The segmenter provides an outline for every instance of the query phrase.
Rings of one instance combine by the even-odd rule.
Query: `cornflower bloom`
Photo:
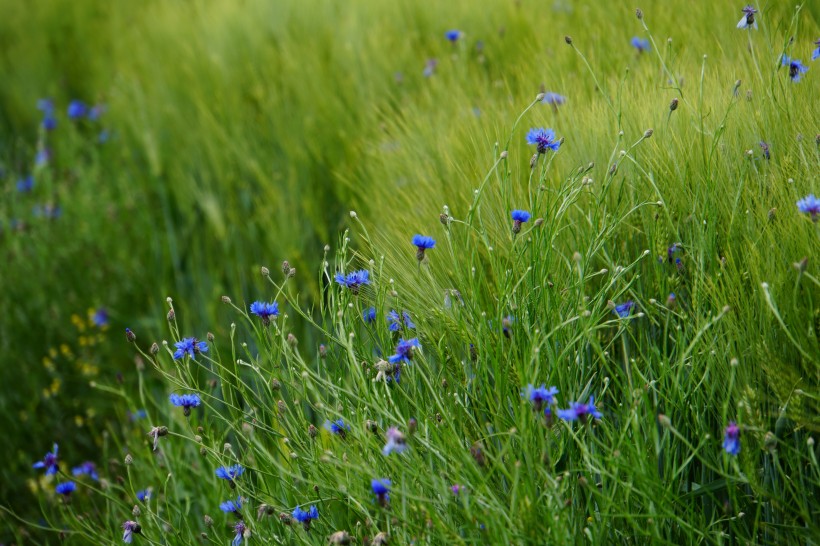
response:
[[[371,488],[373,492],[377,497],[379,503],[382,507],[386,507],[389,502],[389,492],[392,485],[390,479],[371,479]]]
[[[555,151],[558,151],[561,143],[555,139],[555,134],[552,129],[538,128],[531,128],[525,137],[528,144],[536,146],[538,154],[545,154],[548,149]]]
[[[637,50],[639,54],[643,53],[644,51],[648,51],[650,48],[649,40],[645,39],[641,39],[638,37],[633,37],[631,40],[631,45]]]
[[[33,464],[32,468],[38,469],[45,468],[46,470],[45,475],[51,475],[56,474],[59,470],[57,457],[58,453],[58,446],[55,442],[53,445],[53,450],[45,455],[42,461],[39,461]]]
[[[806,214],[810,214],[812,221],[817,221],[820,216],[820,198],[815,197],[812,193],[796,202],[799,211]]]
[[[590,415],[596,419],[600,419],[604,416],[595,408],[593,395],[589,397],[589,402],[585,404],[578,402],[570,402],[570,408],[565,410],[557,410],[558,417],[567,421],[579,420],[583,423],[586,423]]]
[[[725,451],[729,454],[735,456],[740,452],[741,447],[739,437],[740,433],[740,429],[734,421],[730,421],[724,432],[724,440],[722,446]]]
[[[397,332],[404,327],[411,329],[415,329],[415,325],[412,321],[410,315],[406,311],[402,311],[400,315],[396,310],[391,310],[386,317],[389,324],[388,329],[393,332]]]
[[[143,490],[137,491],[136,494],[136,498],[141,502],[145,502],[149,500],[151,495],[151,489],[150,487]]]
[[[101,328],[108,326],[109,322],[109,318],[108,313],[106,309],[102,307],[96,309],[91,318],[92,321],[96,327]]]
[[[674,261],[674,254],[681,248],[679,243],[673,243],[667,250],[667,257],[670,264]]]
[[[369,270],[359,270],[350,273],[346,276],[337,272],[335,276],[335,282],[339,284],[340,286],[348,288],[354,295],[358,294],[362,286],[370,284],[369,275]]]
[[[540,411],[545,405],[548,406],[556,402],[555,396],[560,391],[555,387],[546,388],[545,384],[543,384],[539,387],[535,387],[531,384],[529,384],[526,389],[522,391],[522,396],[527,398],[532,403],[535,410]]]
[[[141,534],[141,527],[138,523],[134,521],[129,520],[122,523],[123,535],[123,541],[128,544],[132,543],[133,538],[133,534]]]
[[[552,107],[557,110],[557,107],[564,104],[566,102],[566,98],[562,95],[552,92],[546,92],[541,102],[554,106]]]
[[[175,344],[176,350],[173,355],[174,359],[181,359],[187,354],[190,358],[194,359],[196,354],[203,353],[203,354],[208,352],[208,347],[206,342],[200,341],[193,337],[185,338]]]
[[[234,531],[236,534],[232,542],[232,546],[239,546],[243,539],[247,529],[245,523],[240,520],[234,526]]]
[[[57,494],[63,495],[67,499],[76,489],[76,484],[72,480],[67,482],[63,482],[56,485],[55,490]]]
[[[741,10],[744,14],[736,27],[740,29],[753,28],[757,30],[758,26],[755,20],[755,15],[757,11],[753,6],[747,5]]]
[[[250,312],[255,315],[261,318],[263,325],[267,326],[271,323],[271,318],[276,318],[279,314],[278,302],[269,302],[255,301],[250,306]]]
[[[528,222],[532,215],[528,211],[520,210],[513,210],[511,213],[511,217],[514,222],[512,231],[516,234],[520,233],[522,224]]]
[[[87,461],[72,469],[72,475],[77,476],[84,475],[88,475],[92,480],[97,481],[99,480],[99,475],[98,475],[95,463]]]
[[[511,338],[511,326],[515,320],[512,314],[502,318],[502,332],[507,338]]]
[[[242,500],[241,495],[234,500],[230,499],[219,504],[219,506],[221,511],[225,513],[232,514],[241,519],[242,515],[240,511],[242,507]]]
[[[416,256],[418,261],[421,262],[425,257],[425,251],[428,249],[434,249],[436,242],[432,237],[415,234],[412,239],[412,244],[417,247],[417,252]]]
[[[87,107],[82,101],[74,100],[69,103],[67,111],[68,117],[72,119],[78,119],[86,115]]]
[[[339,436],[343,439],[346,437],[346,433],[350,430],[350,426],[344,423],[343,419],[340,418],[335,421],[326,420],[323,426],[327,430],[332,433]]]
[[[235,480],[244,473],[245,469],[241,465],[237,464],[235,465],[226,467],[222,466],[215,470],[215,474],[217,477],[228,481],[231,488],[235,488]]]
[[[456,484],[455,484],[450,487],[452,493],[457,496],[465,490],[465,486]]]
[[[367,323],[373,323],[376,319],[376,310],[373,306],[369,308],[364,310],[363,313],[363,320]]]
[[[463,33],[459,30],[450,30],[446,32],[445,33],[445,38],[449,41],[453,43],[457,42],[463,35]]]
[[[789,76],[794,83],[799,82],[803,74],[804,74],[808,71],[808,67],[802,64],[801,60],[788,58],[785,54],[782,56],[781,65],[789,67]]]
[[[190,416],[191,412],[191,408],[200,406],[202,402],[198,394],[186,394],[180,395],[173,393],[169,398],[171,403],[175,406],[182,407],[185,417]]]
[[[395,427],[389,427],[386,433],[387,441],[382,451],[383,455],[387,456],[391,453],[403,453],[408,447],[405,435]]]
[[[318,519],[319,515],[318,511],[315,505],[313,505],[306,511],[297,506],[292,513],[292,518],[302,523],[305,530],[308,531],[310,530],[310,524],[312,520]]]
[[[620,318],[626,318],[630,315],[631,311],[634,306],[634,302],[628,300],[627,302],[614,306],[613,312]]]
[[[763,155],[764,156],[766,160],[770,160],[770,149],[769,144],[764,141],[760,141],[759,144],[761,148]]]
[[[420,347],[420,344],[417,338],[413,338],[408,340],[400,339],[396,347],[396,353],[388,358],[389,362],[395,364],[402,362],[402,361],[408,364],[412,364],[412,361],[414,353],[414,348]]]
[[[34,177],[30,175],[19,179],[16,185],[18,192],[25,193],[29,192],[33,189],[34,181]]]

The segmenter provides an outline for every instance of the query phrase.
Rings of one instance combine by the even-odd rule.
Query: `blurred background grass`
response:
[[[454,216],[464,216],[477,186],[519,112],[540,89],[566,94],[568,102],[557,111],[539,104],[525,124],[551,126],[567,141],[551,172],[559,173],[611,154],[619,129],[630,144],[651,126],[657,133],[638,151],[650,165],[671,219],[657,231],[652,213],[622,231],[623,243],[589,266],[610,267],[644,247],[660,255],[675,238],[684,242],[701,276],[691,304],[705,308],[728,304],[741,311],[733,316],[733,341],[751,366],[772,367],[784,400],[795,382],[818,373],[783,344],[754,290],[764,280],[791,299],[794,274],[791,263],[819,250],[812,226],[794,219],[769,223],[769,210],[792,214],[795,200],[818,187],[816,134],[820,125],[816,73],[793,86],[776,66],[782,50],[808,62],[820,15],[820,4],[808,3],[796,21],[792,1],[761,5],[762,31],[753,34],[760,74],[748,52],[748,33],[734,29],[741,5],[642,1],[647,22],[674,75],[682,81],[681,109],[669,118],[668,103],[676,94],[653,53],[638,54],[628,45],[632,35],[645,35],[630,3],[508,1],[473,2],[209,1],[94,2],[90,0],[21,2],[2,0],[0,31],[0,153],[4,174],[0,207],[2,275],[0,337],[0,425],[11,448],[0,472],[2,503],[25,507],[31,457],[55,440],[76,452],[93,453],[111,403],[88,386],[94,380],[128,379],[135,365],[121,333],[129,325],[144,340],[162,332],[165,296],[175,297],[178,320],[192,331],[219,327],[223,292],[255,299],[259,266],[290,260],[305,295],[318,297],[314,272],[324,244],[335,241],[353,208],[369,223],[374,251],[390,255],[391,272],[418,305],[451,284],[445,273],[433,283],[414,281],[412,259],[398,244],[416,233],[443,229],[437,218],[446,203]],[[809,350],[817,350],[817,290],[810,306],[795,304],[783,313]],[[621,126],[601,98],[582,60],[563,41],[568,33],[596,71],[601,86],[623,110]],[[69,122],[64,109],[72,98],[107,106],[100,121]],[[56,131],[43,134],[36,103],[42,97],[53,97],[60,115]],[[529,171],[522,132],[510,145],[511,169],[519,179]],[[111,326],[92,337],[88,309],[107,308]],[[658,198],[643,181],[625,202]],[[16,191],[17,179],[33,172],[36,181],[30,194]],[[38,142],[52,151],[47,165],[34,168]],[[464,39],[453,45],[442,38],[450,27],[465,31]],[[566,253],[578,248],[586,232],[561,241]],[[772,160],[762,161],[758,141],[771,144]],[[599,164],[589,176],[603,181],[609,165]],[[58,219],[41,214],[45,205],[61,207]],[[641,174],[624,165],[622,176],[639,181]],[[495,223],[504,226],[506,209],[497,209]],[[731,108],[730,121],[721,133],[721,119]],[[731,88],[743,79],[737,102]],[[98,143],[100,130],[110,133],[107,142]],[[436,60],[432,77],[423,73]]]

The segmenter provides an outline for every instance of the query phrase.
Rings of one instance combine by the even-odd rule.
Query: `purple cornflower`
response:
[[[141,490],[136,492],[136,498],[141,502],[145,502],[149,500],[151,496],[151,489],[150,487],[143,490]]]
[[[86,115],[88,109],[86,105],[82,101],[78,100],[74,100],[69,103],[67,110],[68,117],[72,119],[78,119]]]
[[[334,421],[326,420],[324,424],[324,428],[330,432],[339,436],[343,439],[346,437],[346,433],[350,430],[350,426],[344,423],[343,419],[340,418]]]
[[[232,542],[232,546],[239,546],[242,541],[246,531],[246,526],[244,522],[240,520],[234,526],[234,531],[236,534]]]
[[[555,395],[560,391],[555,387],[546,388],[545,384],[543,384],[539,387],[535,387],[531,384],[529,384],[526,389],[522,391],[522,396],[527,398],[532,403],[535,410],[540,412],[544,405],[548,406],[552,404],[556,403]]]
[[[53,446],[53,450],[45,455],[42,461],[39,461],[33,464],[33,468],[38,469],[45,468],[46,470],[45,475],[51,475],[55,474],[59,471],[57,455],[58,457],[58,446],[55,442]]]
[[[461,485],[455,484],[450,487],[452,493],[457,496],[461,494],[465,489],[465,486]]]
[[[292,513],[292,518],[302,523],[305,530],[308,531],[310,530],[310,524],[312,520],[318,519],[319,515],[318,511],[315,505],[312,505],[308,511],[303,510],[297,506]]]
[[[820,58],[820,38],[813,43],[818,47],[812,52],[812,58],[811,56],[812,61],[816,60],[816,59]]]
[[[613,312],[620,318],[628,318],[634,306],[634,301],[629,300],[624,303],[614,306]]]
[[[70,497],[70,496],[76,489],[76,484],[72,480],[67,482],[63,482],[56,485],[55,489],[56,493],[62,495],[66,498]]]
[[[389,427],[386,433],[387,441],[382,451],[383,455],[387,456],[394,452],[399,454],[404,452],[408,447],[405,435],[395,427]]]
[[[569,421],[579,420],[583,423],[586,423],[590,415],[596,419],[600,419],[604,416],[595,408],[593,395],[589,397],[589,402],[585,404],[578,402],[570,402],[570,408],[565,410],[558,409],[556,412],[559,418]]]
[[[502,318],[502,332],[506,338],[511,338],[511,330],[512,324],[516,321],[512,315],[507,316]]]
[[[636,36],[631,39],[631,44],[638,52],[640,54],[650,49],[649,39],[641,39]]]
[[[32,175],[27,176],[19,179],[16,185],[18,192],[25,193],[29,192],[33,189],[34,183],[34,179]]]
[[[241,465],[237,464],[229,467],[222,466],[216,469],[215,474],[217,477],[228,481],[231,488],[235,488],[235,484],[234,480],[243,474],[245,470]]]
[[[242,505],[242,500],[241,495],[234,500],[229,500],[222,502],[219,506],[221,511],[229,514],[232,513],[241,518],[241,514],[240,512]]]
[[[194,359],[196,354],[203,353],[203,354],[208,352],[208,347],[206,342],[199,341],[193,337],[185,338],[175,344],[176,350],[173,355],[174,359],[181,359],[187,354],[190,358]]]
[[[339,284],[340,286],[348,288],[354,295],[358,294],[362,286],[370,284],[369,274],[369,270],[359,270],[350,273],[346,276],[341,273],[337,272],[335,276],[335,282]]]
[[[432,76],[435,72],[438,62],[436,58],[429,58],[425,63],[425,67],[423,71],[423,75],[428,78]]]
[[[363,320],[367,323],[373,323],[376,319],[376,310],[373,306],[369,308],[364,310],[363,313]]]
[[[423,236],[419,234],[415,234],[412,239],[412,244],[417,247],[417,252],[416,256],[418,261],[421,262],[425,257],[425,252],[427,249],[431,249],[435,248],[436,241],[431,237],[427,236]]]
[[[566,102],[566,98],[562,95],[552,92],[546,92],[541,102],[552,105],[555,109]]]
[[[394,364],[402,362],[402,361],[408,364],[412,364],[414,349],[420,347],[420,344],[417,338],[413,338],[408,340],[400,339],[396,347],[396,353],[388,358],[389,362]]]
[[[448,30],[444,35],[447,40],[453,43],[457,42],[464,34],[459,30]]]
[[[43,119],[41,123],[42,127],[47,131],[51,131],[57,128],[57,121],[55,117],[51,114],[46,114]]]
[[[741,447],[739,437],[740,433],[740,429],[734,421],[730,421],[724,432],[724,440],[722,446],[725,451],[729,454],[735,456],[740,452]]]
[[[128,544],[132,543],[133,534],[141,534],[141,527],[138,523],[134,521],[129,520],[122,523],[123,535],[123,541]]]
[[[747,5],[741,10],[744,14],[743,16],[737,25],[738,29],[752,28],[757,29],[758,27],[757,23],[755,20],[755,15],[757,11],[753,6]]]
[[[97,481],[99,480],[99,475],[98,475],[95,463],[87,461],[72,469],[72,475],[77,476],[84,475],[88,475],[92,480]]]
[[[764,141],[760,140],[759,144],[761,148],[763,155],[767,161],[770,160],[770,148],[769,144]]]
[[[392,310],[388,313],[387,320],[389,324],[388,329],[393,332],[398,332],[404,327],[410,329],[415,329],[415,325],[412,321],[410,315],[406,311],[402,311],[400,316],[396,310]]]
[[[667,257],[670,264],[674,261],[674,255],[680,248],[680,243],[673,243],[667,250]]]
[[[262,319],[263,325],[268,326],[271,321],[271,317],[276,318],[279,314],[278,302],[269,302],[255,301],[250,306],[250,312]]]
[[[371,488],[374,494],[376,495],[380,505],[385,508],[389,502],[389,492],[392,484],[390,480],[385,478],[386,479],[371,479]]]
[[[548,149],[555,151],[558,151],[561,143],[555,139],[555,134],[552,129],[538,128],[531,128],[525,137],[528,144],[536,146],[538,154],[545,154]]]
[[[528,222],[532,215],[528,211],[520,210],[513,210],[511,213],[511,217],[514,223],[513,226],[513,233],[517,234],[520,233],[522,224]]]
[[[201,405],[201,400],[198,394],[184,394],[180,395],[172,393],[169,398],[171,403],[175,406],[182,407],[185,417],[190,416],[191,412],[191,408],[197,407]]]
[[[808,71],[808,67],[802,64],[800,60],[796,59],[792,59],[784,54],[781,61],[782,65],[789,67],[789,76],[794,83],[799,82],[803,74],[804,74]]]
[[[820,199],[811,194],[797,201],[798,210],[803,213],[811,215],[811,219],[816,222],[820,216]]]
[[[100,306],[93,314],[91,318],[92,322],[96,327],[101,328],[108,326],[109,322],[109,317],[108,313],[106,309]]]

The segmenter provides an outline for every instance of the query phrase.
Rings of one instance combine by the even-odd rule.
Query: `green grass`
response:
[[[735,30],[741,6],[646,1],[641,22],[630,5],[490,1],[477,10],[470,2],[158,2],[106,4],[85,2],[0,3],[6,20],[1,24],[0,155],[6,173],[0,207],[4,321],[0,321],[1,407],[10,460],[2,469],[3,540],[56,542],[58,529],[67,529],[69,543],[118,543],[138,490],[153,486],[151,502],[140,504],[141,541],[174,544],[230,540],[235,519],[219,512],[218,503],[240,494],[248,499],[249,542],[325,544],[333,531],[348,530],[360,543],[384,531],[393,543],[811,543],[818,535],[818,377],[820,290],[816,262],[820,229],[794,203],[819,188],[817,64],[808,62],[819,30],[817,6],[759,4],[759,32]],[[519,394],[529,384],[557,385],[559,406],[594,395],[604,418],[588,425],[545,422]],[[422,347],[395,386],[374,381],[380,354],[391,355],[397,339],[383,319],[391,308],[410,312]],[[29,468],[57,440],[66,471],[86,458],[98,462],[103,482],[82,480],[70,506],[54,498],[53,485]],[[109,106],[101,122],[72,124],[62,115],[55,133],[37,133],[36,99],[49,95],[63,108],[72,97]],[[214,332],[207,357],[175,362],[164,348],[152,356],[150,344]],[[526,131],[551,126],[565,142],[532,166]],[[373,284],[355,297],[331,283],[335,270],[370,269]],[[322,514],[309,531],[283,524],[276,514],[314,503]],[[276,298],[284,313],[268,330],[247,314],[247,303]],[[36,169],[33,193],[17,193],[16,178],[29,172],[38,141],[53,151],[49,165]],[[199,392],[205,404],[188,419],[166,401],[170,392]],[[393,425],[408,434],[408,453],[382,456],[385,431]],[[741,425],[742,453],[733,458],[721,450],[723,429],[731,419]],[[248,468],[234,492],[212,474],[218,465],[239,462]],[[784,52],[811,67],[801,83],[792,83],[778,61]],[[393,480],[389,509],[379,506],[369,488],[372,477]],[[98,333],[85,320],[86,310],[100,305],[111,311],[111,327]],[[410,240],[414,232],[435,236],[437,245],[420,264]],[[533,101],[542,87],[568,96],[557,110]],[[63,216],[51,221],[31,214],[34,203],[59,203]],[[345,440],[321,430],[326,418],[351,423]],[[511,233],[510,209],[534,213],[519,235]],[[160,424],[170,430],[153,453],[146,432]],[[611,303],[636,302],[630,320],[616,319]],[[652,39],[652,50],[639,55],[628,45],[633,35]],[[666,261],[667,247],[680,242],[681,267]],[[374,326],[363,323],[361,312],[373,304],[380,314]],[[278,264],[286,258],[298,272],[284,282]],[[456,45],[442,39],[449,27],[466,31]],[[136,348],[123,340],[126,325],[137,333]],[[429,58],[438,59],[433,77],[421,75]],[[255,518],[260,503],[271,506],[272,517]],[[95,141],[103,126],[113,135],[105,145]],[[149,418],[133,421],[127,415],[142,407]],[[170,294],[177,318],[165,320]],[[764,159],[759,141],[768,142],[772,158]]]

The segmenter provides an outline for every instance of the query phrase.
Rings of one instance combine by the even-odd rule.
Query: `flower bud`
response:
[[[644,134],[644,138],[650,138],[653,134],[653,129],[649,128],[651,129],[647,129]]]
[[[571,45],[573,42],[572,38],[568,35],[567,34],[564,38],[566,44]]]
[[[231,299],[227,296],[224,296],[224,294],[221,298],[222,303],[229,304],[231,303]]]
[[[151,346],[149,350],[150,354],[154,355],[158,354],[159,350],[159,346],[155,341]]]
[[[130,328],[126,328],[125,333],[126,331],[126,338],[128,342],[135,342],[136,338],[135,334]]]
[[[270,273],[269,269],[267,267],[263,266],[260,269],[261,275],[264,277],[269,277]]]
[[[636,15],[637,19],[642,20],[643,18],[643,13],[641,9],[637,7],[636,11]]]

